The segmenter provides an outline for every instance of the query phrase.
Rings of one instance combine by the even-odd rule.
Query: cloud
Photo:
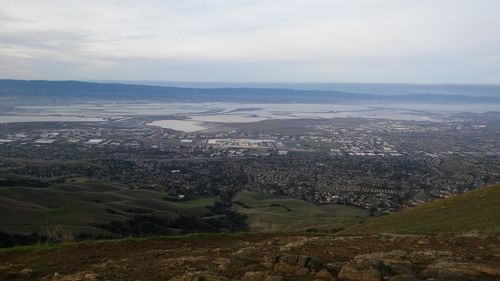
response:
[[[5,12],[2,12],[0,9],[0,23],[6,24],[7,23],[25,22],[29,20],[27,20],[15,17]]]
[[[142,1],[82,0],[66,1],[4,0],[0,10],[0,59],[9,66],[0,68],[0,76],[22,78],[17,73],[23,73],[26,77],[43,75],[47,79],[102,79],[163,80],[264,81],[349,81],[372,82],[491,82],[500,53],[500,20],[496,11],[500,10],[500,2],[493,0],[469,1],[465,0],[415,1],[393,0],[272,0],[268,1],[246,0],[237,1],[227,0],[206,1],[198,0],[168,1],[152,0]],[[43,73],[31,73],[28,69],[37,70],[47,68]]]

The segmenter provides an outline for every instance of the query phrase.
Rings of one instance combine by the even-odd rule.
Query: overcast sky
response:
[[[164,0],[160,1],[76,0],[0,0],[0,78],[43,79],[193,81],[264,82],[401,82],[424,83],[500,83],[500,0],[210,0]]]

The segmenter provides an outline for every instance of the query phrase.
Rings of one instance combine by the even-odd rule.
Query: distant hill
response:
[[[165,192],[143,189],[132,189],[127,186],[113,182],[84,178],[69,178],[64,181],[50,182],[41,181],[35,178],[0,173],[0,248],[13,245],[35,243],[39,240],[65,240],[64,236],[77,240],[86,239],[115,238],[132,236],[141,237],[156,235],[170,235],[201,232],[209,233],[243,231],[249,230],[261,232],[302,231],[334,231],[366,220],[367,212],[361,209],[347,206],[319,206],[306,201],[283,196],[241,191],[232,198],[232,203],[224,201],[219,197],[194,198],[182,200]]]
[[[137,236],[166,235],[196,232],[220,232],[245,230],[245,217],[226,210],[216,198],[199,198],[191,200],[175,200],[164,192],[141,189],[131,189],[118,183],[80,178],[72,178],[60,183],[41,183],[29,178],[0,174],[0,248],[28,239],[27,243],[37,241],[29,241],[28,237],[15,237],[15,235],[30,235],[35,232],[37,237],[47,236],[51,232],[58,232],[54,235],[70,235],[76,238],[113,238],[127,236]]]
[[[136,81],[91,81],[95,82],[133,84],[162,86],[168,86],[190,88],[261,88],[270,89],[274,88],[302,90],[337,91],[343,92],[382,95],[426,94],[430,93],[442,95],[488,96],[495,97],[500,97],[500,84],[419,84],[397,83],[324,83],[305,82],[293,83],[284,82],[280,83],[276,82],[261,83],[255,82],[190,82],[168,81],[156,81],[138,80]]]
[[[328,90],[312,90],[277,88],[190,88],[112,83],[95,83],[75,81],[7,80],[0,80],[0,97],[13,97],[17,99],[49,98],[53,100],[110,99],[116,100],[120,99],[131,100],[156,100],[168,102],[250,102],[273,103],[279,103],[288,102],[292,103],[357,102],[371,102],[375,103],[386,102],[465,103],[500,103],[500,97],[439,94],[430,92],[417,94],[410,92],[403,95],[381,95],[365,94]]]
[[[345,230],[340,234],[366,234],[389,233],[463,233],[475,231],[488,234],[495,233],[500,233],[500,184],[497,185],[472,191],[448,198],[434,201],[417,207],[407,209],[400,212],[385,216],[372,219],[366,222]]]

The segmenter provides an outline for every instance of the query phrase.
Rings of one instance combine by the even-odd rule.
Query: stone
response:
[[[28,277],[32,277],[33,275],[33,270],[29,268],[26,268],[22,269],[19,273],[20,275]]]
[[[272,256],[265,256],[263,261],[262,264],[265,267],[269,269],[273,269],[275,265],[278,261],[279,257],[279,255],[274,255]]]
[[[412,274],[412,272],[408,267],[401,265],[396,264],[392,265],[387,265],[387,269],[386,273],[389,275],[407,275]]]
[[[213,261],[212,262],[212,263],[217,265],[219,270],[223,271],[223,272],[228,270],[229,268],[230,260],[226,258],[218,258]]]
[[[281,276],[275,275],[268,272],[262,271],[255,271],[251,272],[246,272],[242,280],[243,281],[282,281],[283,279]]]
[[[265,278],[266,274],[266,273],[262,271],[259,271],[255,272],[246,272],[242,280],[243,281],[251,281],[262,280]]]
[[[338,275],[340,280],[380,280],[384,277],[388,277],[396,275],[412,274],[412,271],[407,266],[411,265],[410,261],[406,259],[408,255],[407,251],[399,250],[394,250],[387,252],[377,252],[356,256],[353,261],[350,262],[342,267]]]
[[[346,263],[342,262],[337,262],[335,263],[330,263],[326,264],[326,267],[328,270],[329,271],[336,275]]]
[[[411,263],[405,258],[409,255],[406,251],[398,250],[392,250],[394,251],[384,252],[376,252],[368,254],[360,255],[356,257],[355,256],[355,260],[378,260],[382,261],[385,265],[408,265]]]
[[[417,244],[422,245],[429,244],[430,242],[428,239],[422,238],[417,240]]]
[[[267,277],[263,280],[266,281],[283,281],[283,278],[281,276],[275,275],[268,275],[270,276],[265,276]]]
[[[422,280],[418,278],[411,274],[403,274],[399,275],[393,276],[388,279],[388,281],[420,281]]]
[[[333,280],[334,278],[334,276],[327,270],[325,269],[323,269],[316,273],[314,277],[317,280]]]
[[[103,280],[103,277],[101,275],[92,273],[87,273],[86,275],[85,273],[83,280],[86,281],[96,281]]]
[[[355,267],[351,265],[347,265],[343,267],[342,268],[338,275],[338,279],[342,281],[381,281],[382,279],[382,274],[379,270],[375,269],[360,269]]]
[[[234,253],[232,254],[235,255],[246,256],[255,254],[255,252],[256,254],[259,250],[260,249],[254,246],[249,246],[240,249]]]
[[[169,279],[169,281],[235,281],[225,277],[211,274],[210,273],[202,272],[190,272],[192,273],[188,273],[181,275],[175,276]]]
[[[303,255],[290,255],[282,255],[265,259],[264,263],[266,267],[271,268],[276,272],[287,274],[297,275],[301,276],[308,275],[312,271],[319,271],[327,267],[319,260],[315,258]]]
[[[453,255],[454,254],[450,251],[430,250],[424,250],[422,251],[416,251],[412,252],[409,256],[410,260],[417,260],[423,258],[436,259],[446,257],[452,257]]]
[[[186,267],[192,264],[197,264],[205,262],[208,262],[208,258],[203,256],[182,256],[178,257],[165,259],[161,259],[157,262],[165,267],[173,268]]]
[[[311,257],[307,263],[306,265],[310,270],[319,271],[326,268],[326,266],[318,259]]]
[[[77,273],[73,274],[62,275],[58,273],[55,273],[52,279],[52,281],[84,281],[83,276],[81,273]]]
[[[273,270],[280,273],[294,275],[303,276],[308,275],[310,271],[308,268],[304,267],[297,266],[296,264],[292,264],[284,262],[279,262],[274,266]]]
[[[100,275],[89,272],[80,272],[71,274],[67,274],[63,275],[56,272],[51,277],[50,275],[42,278],[41,280],[46,281],[100,281],[105,279]]]
[[[350,281],[380,281],[384,275],[383,273],[389,269],[380,258],[378,252],[377,254],[373,254],[358,256],[352,261],[342,267],[337,277],[341,280]]]
[[[500,279],[500,266],[493,264],[486,264],[471,262],[449,261],[446,260],[442,261],[438,261],[433,264],[429,265],[422,273],[423,276],[427,278],[434,278],[438,280],[481,280],[486,278],[491,279]]]

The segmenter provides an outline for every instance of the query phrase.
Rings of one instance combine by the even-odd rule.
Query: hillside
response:
[[[439,281],[462,280],[500,280],[500,249],[498,225],[500,184],[431,203],[395,214],[370,220],[335,235],[299,234],[287,234],[279,230],[306,230],[313,227],[329,229],[362,220],[364,214],[360,210],[335,206],[316,206],[304,201],[280,196],[241,191],[233,197],[233,210],[247,215],[249,228],[258,232],[211,234],[122,239],[34,245],[0,249],[0,280],[90,281],[103,280],[166,280],[170,281],[199,280],[230,281],[242,280],[295,281],[339,280],[344,281],[381,280],[434,280]],[[219,201],[213,198],[206,198],[181,202],[162,201],[155,192],[128,189],[111,183],[90,181],[86,179],[72,179],[64,183],[43,187],[0,187],[3,203],[10,203],[24,199],[13,212],[24,210],[24,220],[28,210],[57,214],[57,218],[73,217],[75,223],[85,220],[88,210],[79,205],[69,208],[63,204],[76,200],[71,192],[78,192],[83,200],[99,199],[96,205],[102,204],[120,211],[119,216],[132,211],[120,207],[133,205],[157,213],[167,212],[178,216],[202,209],[208,212],[200,221],[188,221],[198,223],[220,217],[213,214]],[[476,230],[493,235],[455,235]],[[12,184],[31,180],[25,178],[3,181]],[[2,215],[13,206],[2,203]],[[387,234],[384,232],[415,233],[433,233],[429,234]],[[383,233],[375,235],[351,235],[361,233]],[[4,221],[10,216],[2,216]]]
[[[66,240],[91,238],[112,238],[134,236],[167,235],[194,232],[210,232],[244,230],[244,218],[217,206],[221,204],[214,198],[201,198],[190,200],[174,201],[169,197],[168,193],[142,189],[132,189],[118,183],[80,178],[70,178],[62,182],[43,183],[29,178],[15,177],[11,175],[0,175],[0,233],[4,235],[0,241],[0,247],[17,244],[16,240],[21,240],[23,244],[45,239]],[[10,235],[18,235],[19,237],[7,237]]]
[[[8,174],[0,174],[0,247],[35,243],[48,240],[54,242],[74,240],[130,237],[143,237],[157,235],[171,235],[202,232],[229,232],[250,230],[259,232],[312,231],[333,232],[365,220],[367,216],[366,211],[353,207],[338,205],[321,206],[305,201],[284,196],[247,192],[239,192],[232,198],[232,202],[224,202],[218,197],[193,198],[182,200],[165,192],[143,189],[134,189],[118,183],[84,178],[69,178],[64,180],[42,181],[38,179]]]
[[[365,234],[388,233],[465,233],[473,231],[489,234],[496,233],[500,233],[500,184],[472,191],[448,198],[434,201],[429,203],[386,216],[375,218],[341,232],[341,234]]]
[[[139,280],[190,281],[198,280],[215,281],[344,281],[413,281],[424,280],[447,281],[463,280],[474,281],[492,281],[500,279],[500,248],[498,239],[489,237],[425,236],[419,235],[385,235],[348,237],[242,233],[238,234],[217,234],[141,239],[132,239],[49,245],[38,245],[0,250],[0,280],[89,281]]]
[[[327,205],[321,206],[302,200],[278,195],[274,195],[243,191],[236,194],[233,198],[233,208],[238,212],[248,216],[247,223],[251,231],[268,232],[295,231],[313,231],[317,230],[329,232],[334,232],[340,229],[366,220],[368,216],[366,211],[359,208],[342,205]]]

